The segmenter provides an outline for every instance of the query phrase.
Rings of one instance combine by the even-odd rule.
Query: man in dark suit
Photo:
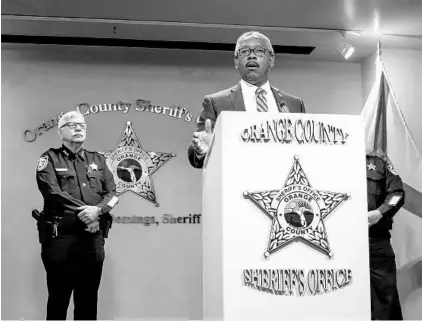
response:
[[[240,36],[237,41],[234,56],[235,68],[239,71],[241,78],[240,82],[233,87],[204,97],[203,105],[200,116],[197,122],[197,129],[193,136],[192,142],[188,150],[188,157],[192,166],[196,168],[202,168],[205,157],[209,149],[209,145],[212,135],[212,128],[215,123],[217,118],[221,111],[271,112],[280,112],[305,113],[305,106],[301,99],[285,93],[271,85],[268,79],[268,73],[274,65],[275,57],[273,48],[269,39],[264,35],[255,31],[250,31]]]

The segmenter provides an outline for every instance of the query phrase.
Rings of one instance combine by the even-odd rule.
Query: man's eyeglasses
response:
[[[241,57],[245,57],[250,55],[253,51],[255,55],[259,57],[263,57],[267,51],[268,53],[269,51],[269,50],[263,47],[257,47],[252,49],[250,48],[245,47],[238,50],[238,56]]]
[[[66,127],[66,126],[73,130],[77,128],[77,126],[81,126],[79,127],[84,130],[86,129],[86,123],[85,123],[70,122],[65,124],[60,128]]]

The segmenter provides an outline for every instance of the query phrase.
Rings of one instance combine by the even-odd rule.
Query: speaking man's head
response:
[[[253,85],[260,86],[268,81],[268,73],[274,65],[275,57],[273,48],[268,37],[256,31],[251,31],[243,34],[238,38],[235,49],[234,57],[235,67],[239,72],[243,80]]]

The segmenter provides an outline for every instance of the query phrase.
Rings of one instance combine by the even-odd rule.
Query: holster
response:
[[[57,237],[57,227],[58,223],[53,217],[51,220],[47,220],[43,212],[40,213],[38,210],[32,210],[32,216],[37,222],[38,237],[39,241],[40,244],[44,244],[46,243],[53,238]]]
[[[103,237],[106,238],[108,237],[109,231],[111,229],[113,220],[113,218],[108,212],[101,215],[100,224],[100,229],[101,229],[103,233]]]
[[[58,236],[58,231],[59,223],[62,217],[48,215],[48,218],[42,211],[41,213],[37,210],[32,210],[32,216],[37,222],[38,236],[40,244],[45,244],[50,240]],[[104,238],[107,238],[110,230],[112,226],[113,218],[109,213],[104,213],[100,219],[100,229],[102,230]]]
[[[387,221],[387,228],[390,230],[392,230],[393,225],[394,221],[393,218],[388,218]]]

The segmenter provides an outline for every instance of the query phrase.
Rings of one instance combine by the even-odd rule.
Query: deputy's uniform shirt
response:
[[[382,159],[376,156],[366,156],[367,186],[368,212],[369,211],[378,209],[383,216],[380,221],[369,228],[369,236],[372,238],[390,238],[390,231],[392,227],[392,219],[404,203],[405,195],[401,178],[397,174],[394,170],[391,164],[389,164]]]
[[[104,156],[98,153],[82,149],[76,154],[70,151],[67,147],[63,146],[59,148],[52,148],[41,155],[37,168],[36,177],[38,187],[44,199],[44,215],[52,215],[67,218],[68,224],[73,221],[79,225],[84,223],[75,217],[79,212],[77,208],[84,205],[97,206],[101,209],[101,216],[110,211],[114,206],[117,200],[116,193],[116,188],[113,176],[106,163]]]

